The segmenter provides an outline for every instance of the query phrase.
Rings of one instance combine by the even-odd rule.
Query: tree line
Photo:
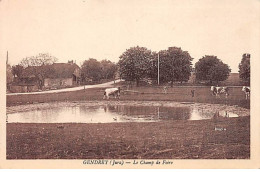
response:
[[[199,61],[195,63],[195,69],[192,68],[192,61],[193,59],[188,52],[181,49],[177,47],[170,47],[166,50],[162,50],[158,52],[153,52],[144,47],[132,47],[128,49],[119,57],[120,59],[118,63],[120,74],[123,79],[130,81],[135,81],[138,86],[141,79],[149,78],[155,82],[157,82],[158,72],[160,84],[171,83],[172,87],[174,82],[187,82],[190,77],[192,72],[196,73],[195,74],[196,82],[201,82],[201,81],[212,84],[217,84],[221,81],[225,81],[229,77],[231,70],[229,66],[221,61],[217,56],[211,55],[206,55],[202,57]],[[248,82],[250,85],[250,54],[243,54],[241,62],[239,65],[239,75],[242,80]]]
[[[81,66],[81,75],[82,81],[86,83],[91,82],[98,82],[102,80],[110,80],[115,78],[116,73],[117,69],[117,65],[114,63],[108,60],[103,60],[99,61],[93,58],[88,59],[90,60],[85,60]]]
[[[113,80],[117,74],[123,79],[127,81],[134,81],[138,87],[141,80],[149,78],[150,79],[157,84],[158,70],[159,68],[159,78],[160,84],[168,83],[172,86],[174,82],[187,82],[193,71],[195,74],[196,81],[202,81],[214,84],[227,79],[231,71],[229,66],[221,61],[217,56],[211,55],[205,55],[195,63],[195,68],[192,68],[192,62],[193,58],[190,56],[189,52],[177,47],[170,47],[166,50],[162,50],[158,52],[151,51],[145,47],[136,46],[128,49],[120,55],[118,63],[114,63],[108,60],[103,60],[99,61],[93,58],[84,61],[80,67],[81,69],[81,80],[83,84],[94,82],[99,82],[102,80]],[[10,77],[11,73],[15,77],[20,78],[24,70],[29,67],[33,68],[33,74],[40,79],[44,78],[51,70],[47,67],[49,66],[57,61],[57,58],[47,53],[42,53],[35,56],[27,57],[21,60],[19,64],[12,67],[8,66],[7,75],[7,83],[10,83]],[[239,75],[242,80],[250,84],[250,54],[244,53],[238,66],[239,68]]]

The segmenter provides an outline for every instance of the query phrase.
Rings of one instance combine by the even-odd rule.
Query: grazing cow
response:
[[[166,94],[168,89],[168,86],[164,86],[163,88],[164,94]]]
[[[103,99],[107,98],[108,100],[110,95],[114,95],[116,99],[117,97],[119,100],[120,96],[120,87],[116,88],[109,88],[105,89],[105,90]]]
[[[151,85],[153,84],[153,80],[149,78],[144,78],[143,80],[146,84]]]
[[[246,99],[249,99],[250,95],[250,87],[243,86],[242,89],[242,90],[245,94],[246,95]]]
[[[220,97],[220,94],[225,94],[226,95],[226,99],[229,95],[229,91],[228,87],[220,87],[216,86],[218,87],[214,86],[211,86],[212,95],[215,95],[216,97]]]

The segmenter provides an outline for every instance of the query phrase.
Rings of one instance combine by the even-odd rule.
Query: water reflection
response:
[[[201,115],[202,114],[200,114],[198,109],[193,109],[191,113],[190,121],[191,120],[199,120],[203,119]]]
[[[198,109],[194,108],[191,113],[191,116],[189,120],[196,120],[211,119],[214,115],[215,113],[211,111],[206,111],[203,109]]]
[[[153,122],[165,120],[196,120],[211,119],[217,113],[210,110],[206,110],[195,107],[174,107],[136,106],[131,106],[115,105],[113,106],[108,105],[104,106],[85,106],[63,107],[25,112],[22,112],[10,114],[7,115],[7,122],[10,123],[102,123],[125,122]],[[225,111],[218,111],[218,116],[229,117],[238,117],[237,114]]]

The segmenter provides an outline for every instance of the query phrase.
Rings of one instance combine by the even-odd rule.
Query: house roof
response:
[[[78,65],[74,63],[55,63],[51,65],[39,66],[30,66],[26,68],[23,72],[22,77],[25,78],[30,78],[34,77],[38,74],[40,73],[44,73],[46,79],[47,78],[70,78],[74,75],[78,77],[79,77],[80,74],[78,73],[76,69],[80,69]]]
[[[74,63],[73,64],[67,63],[55,63],[51,65],[51,66],[52,69],[50,69],[54,71],[50,73],[49,78],[69,78],[73,76],[71,75],[74,75],[78,77],[79,77],[79,74],[74,70],[79,69],[80,69],[78,65]]]

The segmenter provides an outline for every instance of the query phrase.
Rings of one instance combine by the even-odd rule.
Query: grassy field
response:
[[[246,159],[250,158],[250,127],[249,116],[236,118],[189,121],[181,120],[177,121],[142,123],[115,123],[93,124],[7,124],[7,159],[101,159],[166,159]],[[215,128],[223,129],[223,131],[215,130]]]
[[[130,89],[137,92],[126,92],[126,86],[120,85],[123,89],[120,99],[122,101],[127,100],[144,101],[142,100],[151,101],[169,101],[188,102],[192,102],[220,104],[235,105],[249,109],[250,109],[250,101],[245,99],[245,94],[241,91],[241,87],[230,87],[230,96],[226,99],[224,95],[219,98],[212,96],[210,91],[210,87],[193,87],[189,86],[185,87],[178,87],[168,88],[167,93],[168,94],[164,94],[163,87],[134,87]],[[85,101],[94,100],[102,100],[104,91],[104,88],[93,88],[89,89],[71,92],[66,92],[49,94],[27,95],[23,95],[7,96],[7,106],[13,106],[22,104],[41,103],[45,102],[64,101],[70,101],[87,100]],[[195,97],[191,97],[191,89],[195,90]],[[115,100],[113,97],[111,100]]]

